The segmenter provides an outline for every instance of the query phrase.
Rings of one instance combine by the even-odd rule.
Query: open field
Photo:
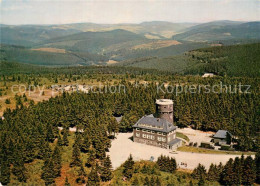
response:
[[[255,153],[253,152],[247,152],[231,151],[226,151],[218,150],[214,150],[203,148],[188,146],[183,146],[178,148],[178,151],[187,152],[196,153],[213,154],[224,154],[239,155],[243,155],[241,154],[248,155],[255,155]]]
[[[118,167],[128,158],[131,153],[135,161],[136,160],[149,160],[153,156],[156,160],[160,155],[164,155],[176,158],[177,163],[179,168],[186,169],[193,169],[200,163],[204,165],[208,169],[211,163],[217,164],[221,162],[224,164],[231,158],[239,157],[239,155],[227,154],[207,154],[203,153],[183,152],[179,151],[175,154],[169,152],[169,150],[143,144],[138,143],[134,143],[130,138],[132,137],[132,133],[119,133],[116,137],[116,139],[112,141],[112,145],[108,154],[110,155],[113,167],[114,168]],[[181,165],[180,166],[181,162],[186,163],[187,167]]]
[[[47,52],[60,53],[64,53],[67,51],[65,49],[51,48],[34,48],[36,49],[32,49],[30,50],[40,51]]]
[[[109,64],[107,65],[116,64],[119,62],[114,60],[110,60],[105,63]]]
[[[143,44],[134,46],[134,47],[131,48],[135,50],[138,49],[160,49],[158,48],[168,47],[173,45],[177,45],[182,44],[178,41],[174,40],[158,40],[160,41],[155,41],[148,43]]]

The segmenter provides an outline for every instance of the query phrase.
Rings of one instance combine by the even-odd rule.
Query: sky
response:
[[[113,24],[118,23],[138,23],[146,21],[155,21],[184,22],[195,22],[199,23],[220,20],[249,21],[260,21],[260,0],[0,0],[0,8],[1,12],[0,17],[0,23],[5,24],[10,24],[14,25],[21,24],[55,24],[78,23],[82,22],[105,23]]]

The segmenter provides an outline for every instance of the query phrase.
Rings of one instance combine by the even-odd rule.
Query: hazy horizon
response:
[[[165,21],[156,20],[152,21],[144,21],[136,23],[118,23],[104,23],[86,22],[77,22],[54,24],[5,24],[0,22],[0,24],[4,25],[13,26],[28,26],[32,25],[47,26],[58,25],[75,24],[89,24],[106,25],[129,25],[134,24],[132,25],[139,24],[155,22],[167,22],[175,24],[202,24],[212,22],[228,21],[233,22],[239,22],[243,23],[250,22],[259,22],[260,20],[253,20],[243,21],[225,20],[215,20],[203,22],[177,22]]]
[[[108,24],[136,24],[144,22],[159,21],[163,21],[175,23],[201,23],[224,20],[248,22],[249,21],[260,21],[260,0],[185,0],[164,0],[143,0],[139,1],[133,0],[87,0],[85,1],[81,0],[77,1],[71,0],[55,0],[51,1],[47,0],[0,0],[1,14],[0,23],[10,25],[51,25],[62,24],[85,23]]]

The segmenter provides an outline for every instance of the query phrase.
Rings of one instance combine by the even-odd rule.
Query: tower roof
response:
[[[156,104],[161,105],[169,105],[173,104],[173,101],[170,99],[156,99]]]

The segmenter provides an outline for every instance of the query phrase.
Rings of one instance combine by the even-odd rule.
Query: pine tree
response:
[[[251,156],[247,156],[247,159],[246,157],[245,162],[243,168],[243,175],[245,175],[243,180],[242,181],[243,184],[246,185],[251,185],[255,182],[256,176],[256,168],[255,163],[252,157]]]
[[[237,157],[236,157],[233,164],[233,171],[234,175],[233,182],[234,184],[239,185],[242,183],[242,174],[243,168],[241,163],[241,159]]]
[[[24,162],[22,157],[18,155],[18,156],[14,161],[13,167],[12,169],[12,173],[18,178],[19,182],[26,182],[27,178],[27,170],[24,165]]]
[[[87,130],[85,131],[84,132],[81,148],[81,151],[84,152],[88,152],[91,145],[91,140],[89,134],[87,132]]]
[[[49,185],[54,183],[55,174],[54,169],[54,164],[52,158],[48,158],[50,159],[46,159],[44,163],[44,166],[42,168],[43,171],[41,177],[45,182],[46,185]]]
[[[101,160],[105,158],[105,149],[103,143],[102,144],[101,140],[96,140],[95,144],[96,156],[97,159],[101,159]]]
[[[256,183],[260,184],[260,151],[259,149],[255,156],[255,160],[256,170]]]
[[[209,170],[208,169],[207,179],[210,181],[218,181],[219,177],[219,173],[216,165],[212,164],[211,163]]]
[[[192,175],[192,177],[195,179],[201,179],[201,178],[205,179],[207,174],[206,175],[206,170],[204,166],[200,164],[193,170]]]
[[[101,170],[101,176],[100,176],[102,180],[103,181],[105,182],[111,180],[112,178],[112,170],[111,172],[112,168],[112,164],[109,156],[107,156],[104,160],[103,166]]]
[[[150,186],[150,182],[148,177],[146,176],[144,180],[144,186]]]
[[[69,144],[68,136],[69,134],[68,128],[64,128],[63,139],[62,140],[64,145],[66,146],[70,145]]]
[[[150,186],[156,186],[155,179],[153,175],[150,180]]]
[[[65,181],[65,185],[63,186],[70,186],[70,184],[67,177],[66,177]]]
[[[131,185],[134,186],[139,186],[140,185],[139,182],[137,175],[136,178],[135,176]]]
[[[57,143],[59,146],[63,146],[64,143],[59,133],[58,135],[58,139]]]
[[[41,148],[38,153],[38,158],[41,159],[47,159],[51,157],[52,152],[48,142],[43,141],[42,143],[41,141],[42,146],[41,144]]]
[[[8,160],[6,156],[7,155],[4,155],[2,161],[1,159],[0,174],[0,183],[2,183],[4,185],[8,184],[10,181],[10,163],[9,165]]]
[[[233,159],[230,158],[229,160],[224,167],[222,172],[221,175],[220,179],[220,183],[224,185],[232,185],[234,176],[233,169]]]
[[[173,158],[171,157],[169,161],[170,161],[169,164],[169,168],[168,172],[173,173],[177,168],[177,164],[175,158]]]
[[[92,165],[95,164],[96,154],[95,149],[91,147],[90,146],[89,152],[89,156],[87,160],[85,165],[88,167],[94,166]]]
[[[81,184],[84,183],[85,183],[85,178],[84,178],[86,175],[85,170],[83,166],[83,165],[82,163],[78,172],[78,179],[77,177],[76,182]]]
[[[76,140],[73,146],[72,163],[71,161],[70,166],[70,167],[79,166],[81,166],[82,163],[80,157],[80,150],[79,145]]]
[[[148,173],[148,169],[146,165],[144,164],[141,170],[141,173],[146,174]]]
[[[99,186],[100,184],[100,179],[99,177],[95,166],[93,166],[90,173],[88,177],[88,180],[86,185],[89,186]]]
[[[161,186],[162,184],[158,176],[157,175],[156,182],[156,186]]]
[[[59,177],[60,175],[62,165],[61,164],[61,153],[59,148],[61,148],[57,145],[56,145],[53,153],[52,158],[54,165],[54,173],[55,177]]]
[[[123,170],[123,175],[128,178],[130,179],[132,177],[134,170],[134,163],[131,153],[129,157],[123,165],[124,169]]]
[[[52,142],[56,139],[55,138],[53,131],[53,126],[52,128],[51,124],[47,124],[47,129],[46,138],[48,142]]]
[[[204,177],[202,177],[199,179],[198,186],[204,186],[205,184],[205,182]]]

